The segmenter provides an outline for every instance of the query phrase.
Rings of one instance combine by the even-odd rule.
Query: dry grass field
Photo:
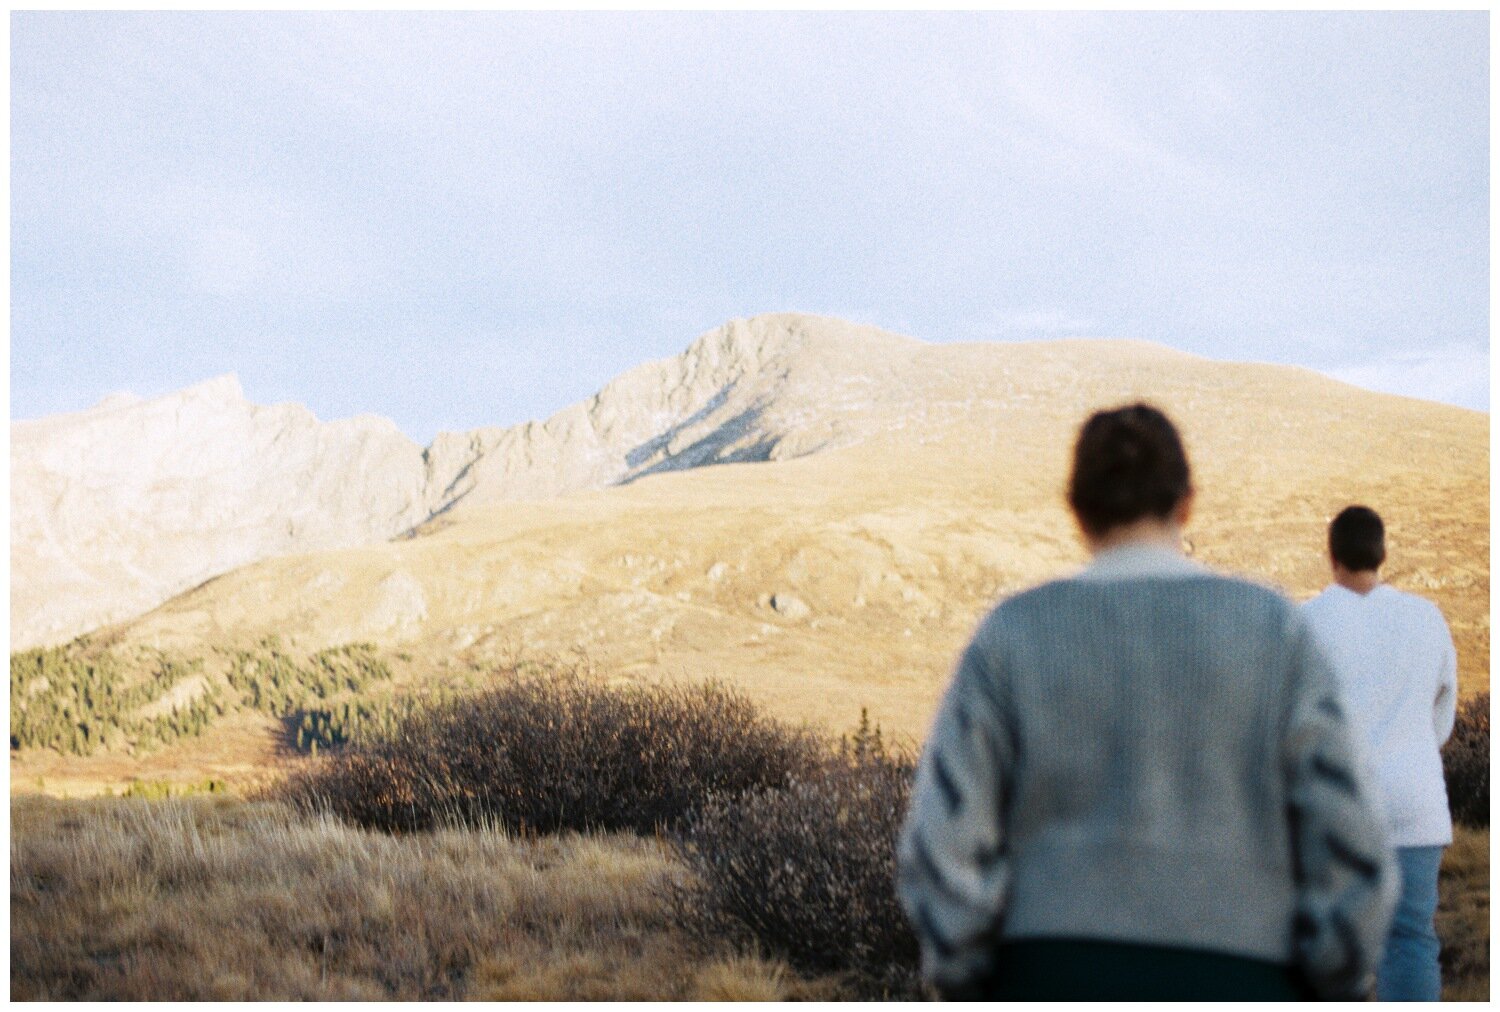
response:
[[[630,835],[515,837],[499,831],[457,830],[396,837],[302,816],[276,804],[223,799],[61,801],[28,797],[12,801],[11,896],[12,999],[82,1000],[618,1000],[769,1000],[838,997],[838,981],[801,979],[782,964],[728,949],[707,950],[676,928],[664,897],[667,880],[684,873],[660,843]]]
[[[626,835],[565,835],[523,839],[496,831],[462,829],[392,837],[294,813],[279,805],[226,798],[67,801],[30,797],[12,800],[11,891],[12,999],[233,1000],[487,999],[492,1000],[763,1000],[848,998],[848,984],[835,977],[807,979],[785,965],[730,946],[705,946],[676,926],[663,888],[686,872],[657,841]],[[1488,831],[1461,830],[1445,861],[1439,927],[1444,943],[1444,997],[1453,1001],[1488,999]]]

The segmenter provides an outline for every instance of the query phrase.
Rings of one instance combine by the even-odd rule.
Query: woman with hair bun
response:
[[[1261,1000],[1363,997],[1369,989],[1399,884],[1369,773],[1356,751],[1332,674],[1295,605],[1273,590],[1207,570],[1182,555],[1182,534],[1194,502],[1188,461],[1175,427],[1157,408],[1137,404],[1093,414],[1078,433],[1067,497],[1093,561],[1075,576],[1050,582],[1003,601],[983,620],[957,666],[923,751],[898,857],[898,890],[921,943],[924,976],[943,998],[1114,1000]]]

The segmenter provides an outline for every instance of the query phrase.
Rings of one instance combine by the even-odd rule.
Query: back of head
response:
[[[1191,489],[1189,464],[1177,430],[1163,413],[1150,405],[1141,403],[1093,414],[1084,424],[1077,439],[1067,498],[1083,529],[1092,536],[1101,536],[1111,529],[1146,518],[1167,519]]]
[[[1353,573],[1378,569],[1385,559],[1384,529],[1382,520],[1376,512],[1364,506],[1352,505],[1340,512],[1331,523],[1329,529],[1329,550],[1334,562]]]

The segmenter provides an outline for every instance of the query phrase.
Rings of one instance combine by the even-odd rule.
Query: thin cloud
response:
[[[252,397],[304,401],[323,418],[379,411],[423,443],[435,432],[544,417],[632,363],[677,351],[695,335],[737,315],[783,309],[857,307],[862,320],[932,341],[1129,334],[1209,356],[1355,368],[1449,343],[1482,348],[1488,337],[1488,34],[1484,12],[1445,14],[854,14],[17,12],[12,21],[12,405],[20,418],[85,407],[112,389],[164,390],[232,369]],[[1475,394],[1431,378],[1422,389]]]
[[[996,337],[1007,338],[1018,336],[1081,336],[1096,331],[1098,326],[1092,319],[1061,311],[1043,310],[1017,310],[998,313],[989,320],[987,325]]]
[[[1449,344],[1420,350],[1391,352],[1371,361],[1347,365],[1327,371],[1333,378],[1371,390],[1448,403],[1488,412],[1490,359],[1488,349],[1458,344]]]

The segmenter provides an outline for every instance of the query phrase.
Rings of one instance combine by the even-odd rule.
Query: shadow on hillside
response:
[[[725,404],[735,385],[731,382],[720,388],[700,409],[656,436],[627,452],[626,457],[627,467],[631,469],[639,467],[658,453],[664,450],[676,436],[703,421]]]
[[[706,465],[768,461],[779,440],[766,434],[748,444],[729,449],[753,434],[755,425],[764,413],[764,402],[757,403],[732,417],[692,444],[644,469],[624,476],[614,484],[626,485],[649,475],[686,470]],[[673,439],[707,417],[710,412],[724,403],[731,387],[726,387],[698,412],[660,435],[630,451],[625,459],[633,469],[666,449]]]

